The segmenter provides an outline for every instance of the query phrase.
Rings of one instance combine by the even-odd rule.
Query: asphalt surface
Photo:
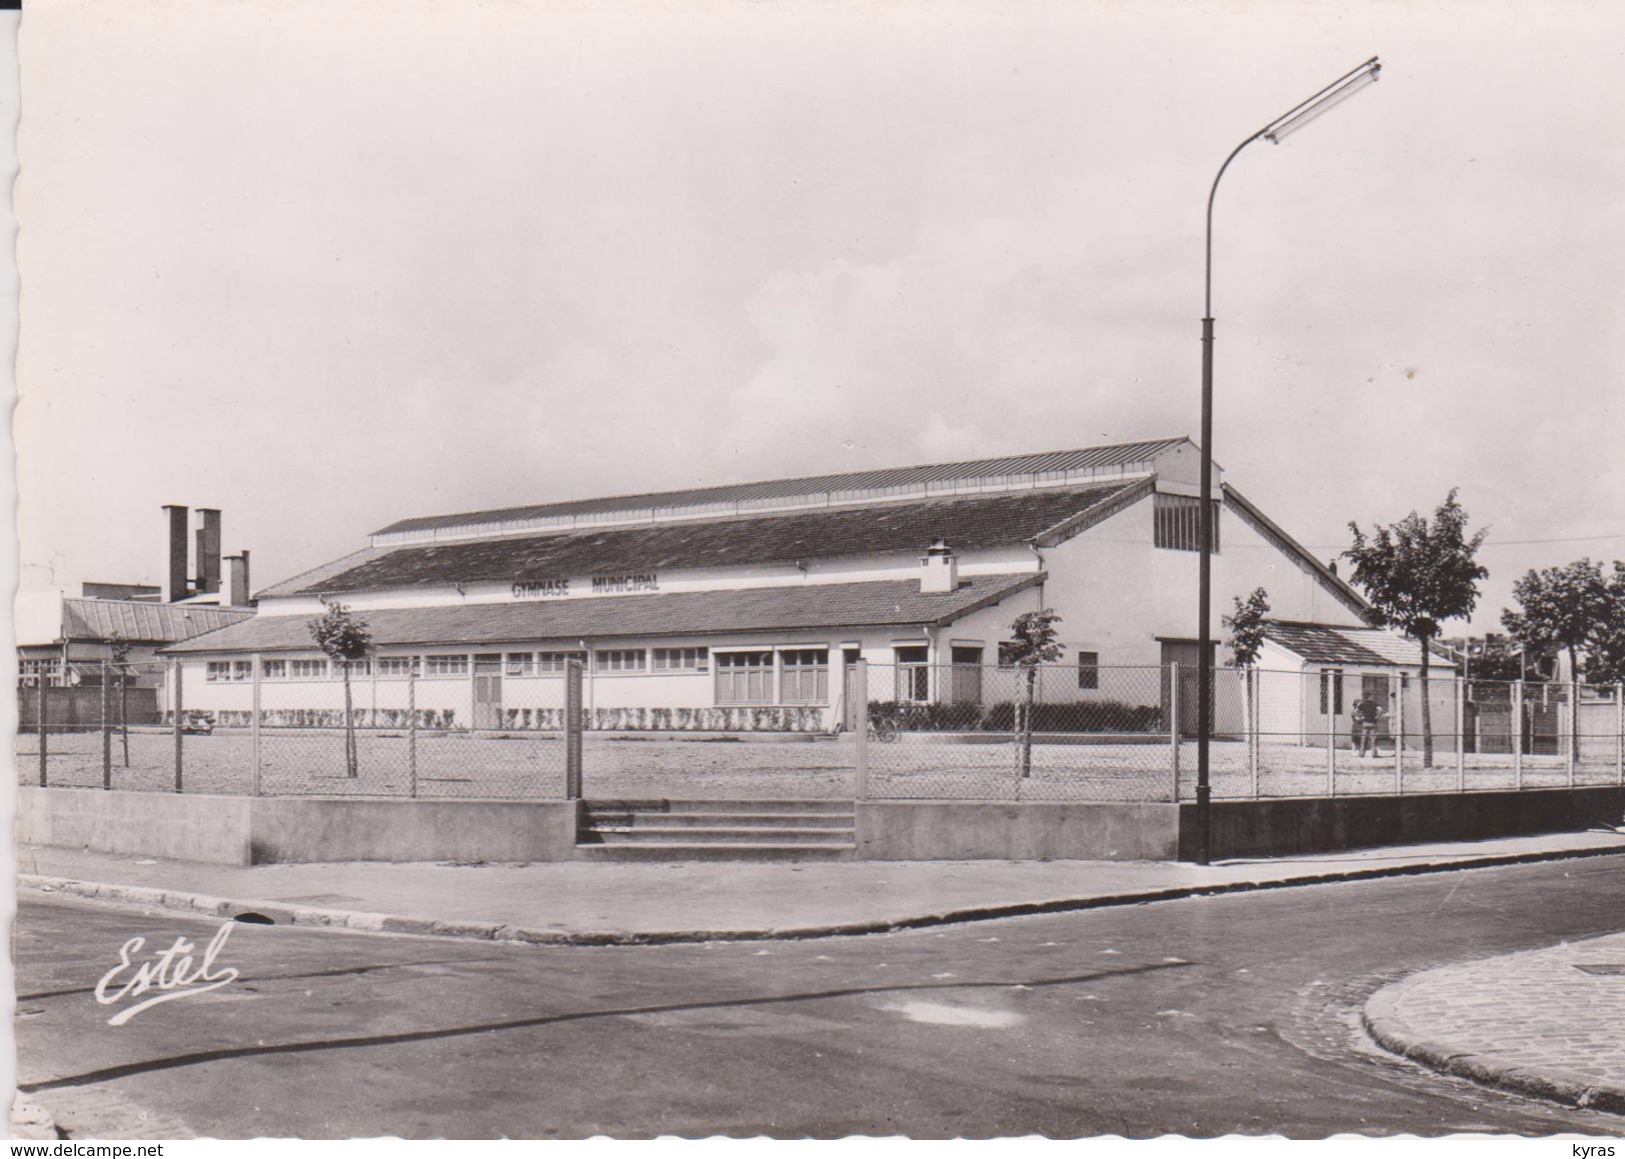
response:
[[[1381,1053],[1358,1030],[1359,1006],[1378,986],[1431,966],[1616,931],[1625,908],[1625,855],[1198,899],[881,935],[796,942],[607,947],[525,946],[261,926],[234,926],[214,965],[242,973],[226,987],[149,1007],[115,1028],[106,1020],[133,1002],[98,1005],[92,990],[130,937],[145,936],[144,958],[183,934],[202,950],[219,922],[77,901],[22,901],[16,926],[19,1082],[75,1138],[163,1133],[251,1136],[546,1137],[688,1135],[990,1137],[1008,1135],[1422,1134],[1468,1132],[1621,1134],[1625,1118],[1551,1105],[1440,1075]]]

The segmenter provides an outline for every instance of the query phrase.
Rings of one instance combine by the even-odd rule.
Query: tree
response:
[[[353,720],[350,672],[352,663],[365,657],[371,652],[372,642],[369,627],[341,603],[330,604],[324,616],[310,622],[309,629],[313,638],[326,655],[340,666],[343,678],[346,774],[350,779],[358,776],[357,748]]]
[[[1231,649],[1233,665],[1243,670],[1246,731],[1249,737],[1256,740],[1255,716],[1252,676],[1249,670],[1255,665],[1265,637],[1270,607],[1265,589],[1256,587],[1245,599],[1233,597],[1233,614],[1222,618],[1222,623],[1229,631],[1227,646]]]
[[[1588,683],[1606,683],[1617,677],[1625,654],[1625,564],[1615,560],[1613,575],[1605,575],[1601,564],[1584,558],[1563,566],[1529,571],[1515,583],[1513,593],[1522,610],[1503,610],[1502,625],[1530,651],[1561,650],[1568,656],[1571,679],[1577,681],[1583,676]],[[1570,727],[1572,752],[1578,757],[1580,740],[1577,727]],[[1570,703],[1571,725],[1578,723],[1578,703]]]
[[[1585,675],[1587,682],[1595,684],[1625,683],[1625,561],[1615,560],[1613,566],[1613,573],[1607,581],[1609,604],[1608,612],[1588,639]]]
[[[1030,776],[1033,711],[1038,666],[1058,660],[1063,651],[1056,639],[1056,626],[1062,618],[1050,608],[1019,615],[1012,625],[1012,639],[1000,645],[1000,665],[1022,668],[1024,675],[1021,700],[1017,708],[1018,760],[1019,775],[1024,778]]]
[[[1487,681],[1516,681],[1523,677],[1526,664],[1522,647],[1515,647],[1509,636],[1488,632],[1484,637],[1454,637],[1440,641],[1462,661],[1465,676],[1471,679]]]
[[[1487,528],[1466,536],[1467,514],[1457,501],[1454,487],[1429,521],[1414,512],[1389,527],[1374,527],[1369,540],[1354,521],[1349,524],[1355,543],[1343,556],[1354,564],[1351,581],[1360,588],[1371,606],[1365,618],[1374,627],[1394,627],[1420,644],[1421,706],[1424,768],[1433,766],[1429,677],[1430,645],[1445,620],[1469,617],[1478,599],[1477,582],[1488,575],[1488,571],[1474,558],[1487,533]]]
[[[128,662],[132,647],[132,643],[115,630],[107,639],[111,660],[117,671],[117,682],[119,690],[119,713],[123,764],[128,769],[129,763],[128,700],[127,694],[128,680]]]

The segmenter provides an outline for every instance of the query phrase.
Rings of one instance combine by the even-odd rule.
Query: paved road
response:
[[[207,921],[65,901],[23,901],[17,926],[19,1080],[75,1134],[518,1136],[709,1134],[946,1136],[1277,1133],[1310,1138],[1338,1132],[1438,1134],[1461,1131],[1620,1133],[1625,1119],[1495,1093],[1391,1059],[1360,1043],[1353,1014],[1373,988],[1422,967],[1617,930],[1625,904],[1625,856],[1239,895],[851,939],[661,947],[527,947],[236,925],[216,962],[243,976],[225,988],[147,1008],[116,1028],[90,991],[128,937],[146,935],[148,953],[182,934],[202,945],[218,927]]]

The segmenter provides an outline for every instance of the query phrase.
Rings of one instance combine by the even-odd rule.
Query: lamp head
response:
[[[1374,57],[1277,119],[1261,131],[1260,135],[1274,144],[1279,144],[1284,138],[1375,82],[1378,78],[1382,67],[1378,58]]]

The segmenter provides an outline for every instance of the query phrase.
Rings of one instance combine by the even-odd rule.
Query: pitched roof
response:
[[[870,497],[917,495],[972,481],[1013,485],[1059,480],[1143,464],[1189,440],[1179,437],[1024,455],[786,479],[672,491],[646,493],[403,519],[376,531],[375,537],[494,525],[519,526],[534,522],[616,514],[632,518],[651,517],[657,512],[680,514],[683,510],[733,506],[733,511],[715,511],[717,515],[746,513],[752,505],[822,505]]]
[[[961,581],[956,592],[922,595],[917,579],[835,584],[801,584],[773,587],[544,601],[469,604],[451,607],[372,609],[361,612],[376,645],[474,645],[576,640],[593,638],[732,633],[757,631],[946,624],[1044,581],[1045,572],[977,577]],[[262,615],[165,649],[165,653],[199,653],[313,650],[308,616]]]
[[[137,601],[84,598],[65,598],[62,602],[63,638],[70,640],[106,640],[116,636],[135,642],[175,642],[252,618],[255,614],[252,610],[193,605],[162,604]]]
[[[341,561],[351,567],[319,569],[265,591],[263,595],[330,593],[474,582],[513,582],[668,569],[792,563],[804,559],[924,550],[938,535],[958,550],[1022,544],[1044,532],[1145,485],[1143,480],[1116,481],[1092,487],[1044,489],[749,517],[371,549]]]
[[[1266,627],[1267,638],[1312,663],[1370,666],[1420,666],[1421,652],[1417,642],[1390,630],[1366,627],[1347,627],[1292,621],[1270,621]],[[1430,663],[1453,669],[1453,662],[1434,648]]]

